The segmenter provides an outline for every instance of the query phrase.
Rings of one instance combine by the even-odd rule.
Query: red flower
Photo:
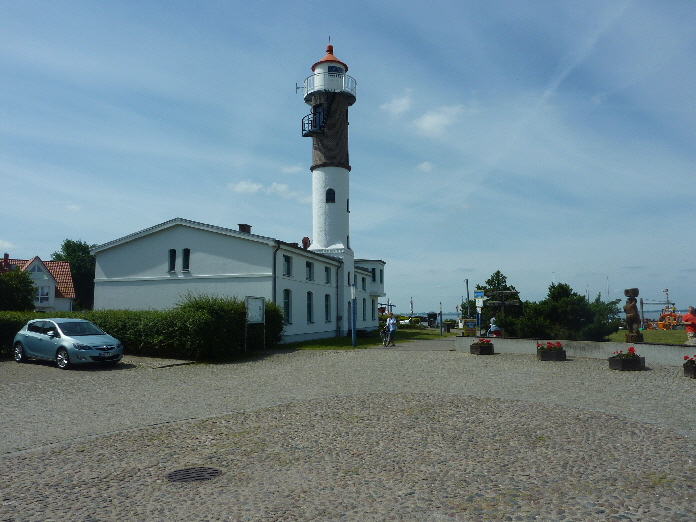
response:
[[[630,347],[629,349],[628,347],[628,352],[631,354],[635,354],[636,352],[635,353],[635,349],[634,347]]]

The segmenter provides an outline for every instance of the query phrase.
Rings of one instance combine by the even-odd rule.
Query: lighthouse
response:
[[[334,56],[332,45],[328,45],[325,56],[311,67],[313,74],[305,79],[303,89],[305,103],[311,107],[311,113],[304,117],[302,123],[302,132],[303,136],[312,138],[312,164],[310,168],[312,173],[313,215],[313,235],[311,249],[332,254],[353,254],[350,247],[349,224],[350,207],[349,194],[349,176],[350,170],[348,146],[348,109],[356,102],[356,81],[346,74],[349,67]]]
[[[354,253],[350,246],[349,218],[350,214],[349,183],[350,165],[348,147],[348,109],[356,102],[356,81],[346,74],[349,67],[335,57],[333,46],[329,44],[326,49],[326,55],[311,68],[313,74],[306,78],[303,86],[304,102],[311,107],[311,112],[302,119],[302,136],[312,137],[312,195],[313,237],[309,249],[315,252],[339,258],[343,261],[337,272],[337,284],[336,326],[338,334],[350,330],[356,313],[355,294],[358,279],[355,270]]]

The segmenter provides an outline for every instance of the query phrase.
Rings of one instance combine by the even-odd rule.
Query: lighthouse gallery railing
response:
[[[327,73],[317,73],[307,77],[304,81],[303,92],[306,101],[312,92],[318,91],[341,92],[346,92],[355,97],[357,84],[354,78],[345,74]]]

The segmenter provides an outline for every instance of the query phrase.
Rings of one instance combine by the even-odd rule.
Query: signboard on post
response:
[[[261,323],[265,322],[265,297],[254,297],[246,296],[247,323],[252,324]]]
[[[245,302],[247,313],[247,320],[245,326],[245,352],[247,348],[247,332],[249,324],[260,324],[264,325],[263,330],[263,349],[265,349],[265,297],[259,297],[245,296]]]
[[[477,322],[475,318],[470,319],[463,319],[463,328],[465,336],[476,336],[476,326]]]
[[[483,299],[484,297],[484,291],[482,290],[476,290],[475,289],[474,294],[475,299]]]

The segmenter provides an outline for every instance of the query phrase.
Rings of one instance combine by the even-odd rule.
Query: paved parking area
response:
[[[475,356],[453,351],[453,338],[364,350],[273,353],[243,363],[212,365],[130,358],[116,368],[88,368],[65,372],[45,363],[0,362],[1,416],[0,465],[3,470],[0,521],[64,520],[606,520],[695,520],[696,422],[691,405],[696,397],[696,382],[681,376],[681,368],[655,366],[644,372],[611,372],[601,360],[575,359],[562,363],[541,363],[526,355]],[[210,466],[223,472],[212,481],[182,485],[167,483],[165,473],[190,466]]]

